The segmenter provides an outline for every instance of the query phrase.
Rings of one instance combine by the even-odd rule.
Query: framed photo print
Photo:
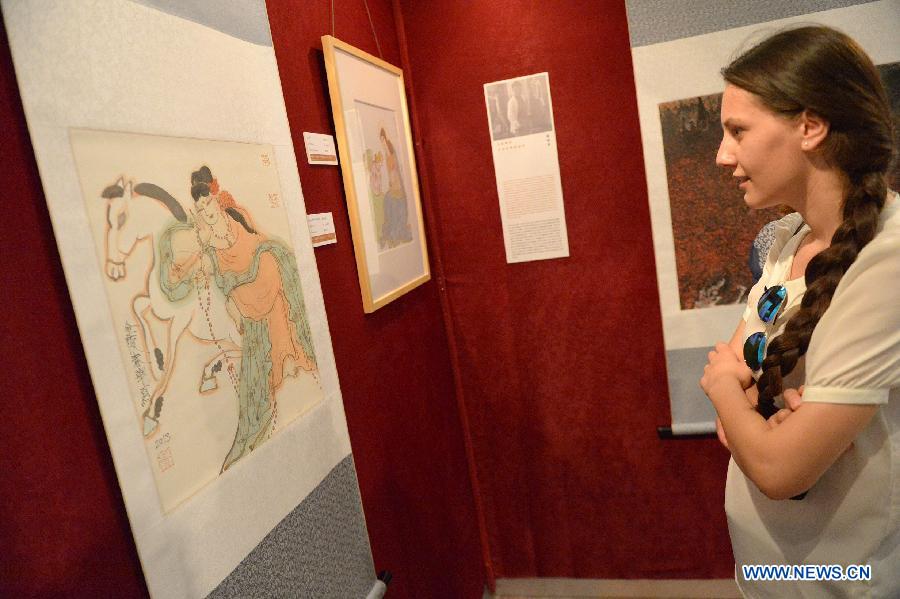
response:
[[[322,36],[324,55],[357,266],[365,313],[370,313],[429,280],[430,276],[419,189],[402,70],[331,36]]]

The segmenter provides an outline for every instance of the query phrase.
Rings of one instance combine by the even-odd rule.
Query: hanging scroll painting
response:
[[[128,379],[136,417],[133,425],[141,430],[164,512],[169,511],[276,434],[323,398],[310,328],[271,146],[75,129],[69,132],[85,205]]]
[[[199,2],[183,2],[171,11],[128,0],[94,0],[75,4],[48,0],[4,0],[2,8],[35,157],[116,474],[150,594],[156,597],[206,597],[351,454],[337,375],[275,55],[263,1],[240,3],[209,23]],[[127,31],[127,43],[109,31]]]

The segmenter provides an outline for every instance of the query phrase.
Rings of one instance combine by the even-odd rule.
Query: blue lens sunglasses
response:
[[[787,302],[787,289],[782,285],[776,285],[765,289],[757,304],[757,313],[762,322],[768,325],[774,322]],[[764,359],[767,342],[766,332],[756,332],[747,337],[743,347],[743,356],[746,363],[751,370],[758,371],[761,367]]]

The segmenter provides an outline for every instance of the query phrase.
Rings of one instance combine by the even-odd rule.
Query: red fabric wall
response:
[[[308,213],[333,211],[339,244],[315,249],[364,506],[377,570],[389,569],[395,576],[390,589],[390,597],[480,597],[484,585],[475,512],[469,479],[436,275],[432,280],[368,316],[363,311],[340,172],[336,167],[306,165],[302,131],[334,133],[320,40],[321,35],[331,33],[330,2],[302,3],[302,12],[291,1],[268,1],[268,10],[283,89]],[[363,1],[359,0],[335,0],[335,36],[378,57],[378,51]],[[367,1],[384,60],[399,66],[401,58],[392,4],[387,0]],[[429,235],[430,253],[434,254],[434,238]],[[424,211],[431,211],[426,197]]]
[[[589,0],[564,2],[400,0],[421,135],[424,194],[435,217],[444,270],[456,360],[486,527],[490,565],[496,577],[677,578],[731,577],[733,564],[722,504],[727,453],[715,440],[659,441],[655,427],[669,422],[665,365],[649,217],[625,9],[623,2]],[[509,265],[505,261],[483,88],[483,83],[549,71],[571,258]]]
[[[334,212],[339,244],[315,250],[376,568],[392,570],[391,597],[480,597],[483,582],[478,533],[437,285],[432,281],[369,316],[363,314],[339,169],[304,164],[303,131],[334,133],[319,37],[331,31],[330,5],[270,0],[268,7],[275,48],[308,212]],[[3,461],[0,496],[0,596],[95,596],[140,597],[146,592],[75,323],[21,107],[4,31],[0,46],[0,123],[4,136],[0,157],[3,170],[5,231],[0,240],[0,286],[8,309],[0,311],[0,350],[5,395],[0,446]],[[363,1],[336,0],[336,36],[369,52],[378,54]],[[386,0],[368,1],[385,60],[401,63],[392,4]]]
[[[3,377],[3,430],[0,437],[0,595],[7,597],[121,596],[140,597],[147,593],[121,497],[70,302],[24,118],[4,28],[0,33],[0,129],[4,133],[0,153],[3,190],[4,231],[0,238],[0,288],[5,309],[0,310],[0,367]]]

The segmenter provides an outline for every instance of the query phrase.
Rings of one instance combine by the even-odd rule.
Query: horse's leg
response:
[[[143,431],[145,437],[152,436],[157,430],[166,391],[174,369],[174,360],[178,343],[182,335],[189,325],[192,315],[190,310],[183,309],[175,312],[167,328],[167,341],[165,348],[163,360],[166,367],[162,372],[162,377],[152,395],[151,401],[143,415]]]
[[[224,370],[227,372],[234,362],[239,362],[242,355],[242,349],[235,347],[228,349],[223,349],[207,363],[203,369],[202,376],[199,389],[201,393],[206,393],[214,390],[218,388],[217,379],[217,374]],[[234,381],[238,375],[232,367],[230,378],[234,376]]]
[[[135,298],[132,304],[132,310],[141,328],[141,338],[150,366],[150,370],[154,380],[160,381],[167,366],[164,352],[154,335],[150,320],[152,318],[161,321],[153,312],[150,296],[142,295]]]

